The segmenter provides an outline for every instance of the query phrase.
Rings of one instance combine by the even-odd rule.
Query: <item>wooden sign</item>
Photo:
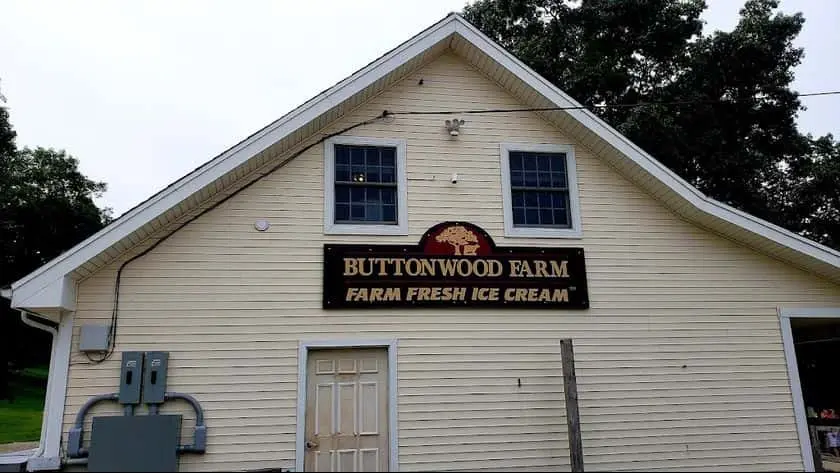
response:
[[[584,252],[583,248],[553,247],[496,247],[490,236],[477,226],[464,222],[445,222],[434,226],[424,234],[418,245],[378,245],[324,244],[323,309],[422,307],[501,307],[559,309],[588,309],[588,299]]]

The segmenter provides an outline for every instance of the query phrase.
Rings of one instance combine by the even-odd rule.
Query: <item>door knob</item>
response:
[[[312,449],[317,447],[319,445],[315,442],[311,441],[307,441],[304,446],[308,449]]]

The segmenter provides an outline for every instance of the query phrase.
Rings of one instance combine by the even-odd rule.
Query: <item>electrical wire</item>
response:
[[[395,116],[426,115],[481,114],[556,111],[589,109],[598,108],[635,108],[649,106],[677,106],[711,104],[732,103],[731,101],[720,101],[686,100],[682,101],[657,101],[620,104],[597,104],[590,106],[581,105],[574,106],[540,107],[497,109],[451,110],[427,111],[384,111],[379,116],[351,125],[333,133],[324,135],[319,139],[298,151],[265,172],[257,174],[255,178],[217,202],[190,218],[141,252],[121,264],[117,271],[114,288],[108,349],[103,356],[96,358],[87,353],[85,354],[91,363],[98,364],[108,359],[114,352],[116,341],[121,280],[123,271],[127,265],[147,254],[187,225],[219,206],[240,192],[246,189],[267,175],[273,173],[298,156],[326,140],[356,128],[377,122]],[[840,90],[795,94],[796,97],[806,97],[840,95]]]
[[[571,110],[622,108],[637,108],[649,106],[671,106],[706,105],[734,103],[738,101],[714,100],[683,100],[681,101],[654,101],[630,103],[601,104],[569,106],[539,107],[535,107],[500,109],[484,109],[450,110],[426,111],[395,111],[387,113],[394,116],[423,115],[477,114],[528,112],[560,111]],[[835,95],[840,95],[840,90],[835,91],[829,91],[795,94],[796,97],[809,97]]]
[[[328,139],[359,127],[371,124],[387,118],[392,114],[386,110],[380,115],[371,119],[359,122],[332,133],[324,135],[320,138],[299,150],[266,171],[258,174],[254,178],[244,185],[190,218],[176,228],[136,255],[122,263],[117,271],[114,289],[113,304],[109,334],[109,343],[107,351],[101,357],[95,358],[86,353],[88,360],[93,364],[99,364],[108,359],[114,352],[116,341],[121,280],[123,271],[128,264],[146,255],[187,225],[214,209],[218,207],[239,193],[248,188],[267,175],[271,174],[310,149]]]

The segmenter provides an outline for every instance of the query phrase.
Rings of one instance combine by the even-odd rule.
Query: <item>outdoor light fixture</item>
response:
[[[466,122],[462,119],[455,119],[453,120],[446,120],[445,125],[447,130],[451,136],[458,136],[460,132],[460,126]]]

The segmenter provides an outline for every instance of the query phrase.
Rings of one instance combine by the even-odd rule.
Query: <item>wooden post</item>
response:
[[[577,391],[573,348],[572,339],[563,339],[560,341],[562,366],[564,385],[565,402],[567,419],[571,469],[572,472],[584,472],[583,454],[578,405],[578,395]]]

